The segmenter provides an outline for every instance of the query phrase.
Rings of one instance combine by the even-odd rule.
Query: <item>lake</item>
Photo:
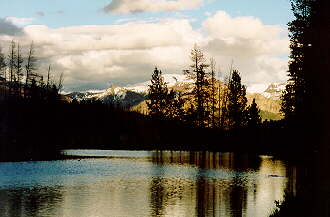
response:
[[[45,217],[49,216],[62,217],[128,217],[132,216],[145,217],[189,217],[242,216],[261,217],[268,216],[275,207],[275,200],[282,200],[286,191],[295,193],[295,183],[294,168],[290,167],[285,163],[270,156],[264,156],[229,153],[207,152],[169,151],[132,151],[88,150],[65,150],[63,154],[76,157],[65,160],[20,162],[6,162],[0,163],[0,216],[5,217],[36,216]]]

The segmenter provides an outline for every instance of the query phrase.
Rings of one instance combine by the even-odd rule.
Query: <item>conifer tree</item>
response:
[[[18,83],[20,83],[23,75],[22,69],[23,71],[23,65],[22,65],[24,60],[23,59],[22,57],[20,44],[18,42],[17,47],[17,53],[16,58],[15,62],[16,60],[15,70],[16,76],[14,77],[16,77],[15,81]]]
[[[309,77],[313,70],[309,61],[307,60],[311,58],[309,54],[311,49],[311,35],[313,34],[311,30],[311,18],[312,8],[314,1],[306,0],[291,0],[292,9],[295,19],[288,24],[289,28],[290,48],[290,58],[288,76],[289,76],[289,80],[285,90],[282,96],[282,103],[281,110],[286,120],[297,120],[304,116],[304,110],[307,98],[310,94],[310,86],[308,77]]]
[[[168,119],[172,119],[180,121],[184,121],[185,119],[185,112],[184,107],[185,101],[181,93],[178,93],[173,90],[171,90],[168,94],[166,98],[166,103],[165,101],[166,107],[165,105],[166,112],[165,110],[165,115]]]
[[[21,97],[21,82],[23,74],[23,61],[24,61],[22,57],[20,44],[18,42],[17,46],[17,50],[15,62],[16,62],[15,67],[15,87],[17,96]]]
[[[257,105],[255,101],[255,99],[254,98],[251,104],[247,109],[247,126],[250,127],[254,128],[260,125],[261,123],[260,110]]]
[[[194,88],[192,93],[194,98],[194,106],[191,106],[190,113],[192,112],[192,109],[194,109],[195,115],[191,114],[191,115],[196,117],[195,121],[198,127],[205,127],[207,123],[209,116],[209,107],[208,109],[209,101],[208,103],[209,97],[209,90],[208,92],[209,84],[209,74],[205,70],[210,66],[204,62],[206,62],[204,55],[201,49],[195,44],[191,52],[190,57],[193,63],[190,67],[192,70],[184,70],[185,74],[190,78],[194,80],[195,82]]]
[[[151,85],[149,85],[148,94],[149,103],[148,101],[147,104],[149,112],[149,116],[150,115],[155,118],[160,118],[165,117],[166,111],[168,93],[168,89],[166,84],[162,76],[162,72],[156,68],[155,68],[154,72],[153,72],[151,81]]]
[[[238,71],[237,70],[233,70],[233,71],[228,84],[228,116],[229,128],[239,128],[245,126],[246,122],[246,107],[247,103],[246,92],[246,88],[245,86],[241,84],[241,78]]]

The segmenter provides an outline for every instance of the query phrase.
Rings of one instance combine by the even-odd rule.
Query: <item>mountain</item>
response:
[[[286,83],[279,83],[277,84],[273,83],[268,86],[266,90],[264,90],[262,94],[266,97],[269,98],[276,99],[280,99],[281,96],[283,91],[285,90]]]
[[[73,92],[66,95],[66,96],[78,101],[85,100],[100,100],[107,103],[115,103],[127,108],[144,113],[146,113],[147,109],[145,101],[150,81],[140,83],[124,87],[116,86],[112,86],[105,90],[93,90],[81,92]],[[254,86],[247,89],[247,94],[248,104],[250,104],[254,98],[261,111],[262,119],[281,119],[280,110],[280,96],[285,87],[285,83],[278,83],[280,84],[275,84]],[[168,88],[181,92],[186,92],[192,89],[194,81],[181,74],[163,74],[164,80],[167,84]]]
[[[77,101],[86,100],[100,100],[107,103],[113,103],[122,105],[124,107],[132,107],[137,105],[145,100],[147,95],[148,87],[151,83],[149,80],[145,82],[136,84],[124,87],[116,86],[112,86],[105,90],[92,90],[80,92],[73,92],[65,95]],[[194,80],[187,79],[185,75],[175,74],[163,74],[164,80],[169,88],[175,87],[176,90],[184,87],[184,88],[192,86]]]
[[[262,84],[252,85],[247,88],[247,92],[252,94],[257,93],[263,95],[264,97],[276,100],[279,100],[282,93],[285,89],[286,84],[285,82],[283,83],[273,83],[266,85],[268,84]]]

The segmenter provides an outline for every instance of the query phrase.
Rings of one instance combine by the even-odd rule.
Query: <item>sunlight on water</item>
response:
[[[83,217],[88,216],[103,217],[112,216],[121,217],[136,216],[169,217],[202,216],[268,216],[274,207],[274,201],[283,199],[284,192],[293,188],[287,183],[294,183],[288,176],[288,169],[284,163],[266,156],[259,156],[239,155],[231,153],[193,152],[102,151],[90,150],[65,150],[64,154],[72,156],[85,156],[79,159],[37,162],[0,163],[0,216],[48,216]]]

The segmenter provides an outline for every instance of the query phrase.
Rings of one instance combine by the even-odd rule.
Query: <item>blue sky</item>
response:
[[[289,0],[180,0],[177,5],[169,6],[172,0],[127,0],[94,0],[1,0],[0,18],[17,26],[25,33],[25,38],[21,36],[15,40],[34,41],[42,51],[41,56],[53,63],[58,70],[64,71],[67,75],[66,84],[68,89],[91,88],[105,88],[108,83],[130,84],[148,79],[149,73],[155,65],[163,66],[166,73],[180,73],[188,58],[181,60],[194,42],[199,43],[208,55],[217,57],[223,65],[228,65],[233,59],[242,71],[247,71],[245,80],[247,84],[255,84],[275,82],[281,82],[285,80],[288,50],[283,48],[287,40],[286,24],[292,19]],[[93,58],[106,58],[95,65],[93,61],[89,66],[81,63],[86,56]],[[126,57],[134,58],[135,54],[142,62],[135,61],[120,63]],[[1,37],[0,31],[0,43],[5,44],[8,37]],[[80,40],[85,47],[80,49],[76,40]],[[162,52],[161,57],[153,58],[156,52]],[[100,28],[90,28],[85,25],[94,25]],[[139,13],[129,13],[133,10],[139,10]],[[105,11],[105,6],[109,6],[111,10]],[[178,67],[167,67],[169,63]],[[249,61],[253,62],[254,67],[250,67]],[[159,30],[163,35],[154,33]],[[162,6],[157,6],[157,2],[161,2]],[[60,44],[65,40],[66,46]],[[171,53],[178,54],[172,58]],[[152,63],[147,63],[148,57]],[[64,31],[61,27],[68,27]],[[131,69],[138,69],[134,73]],[[78,67],[80,63],[84,68]],[[117,42],[111,45],[111,41]]]
[[[3,17],[11,16],[24,18],[25,17],[35,18],[34,24],[40,24],[47,25],[51,27],[56,27],[78,25],[105,25],[115,23],[116,19],[131,18],[144,19],[148,17],[162,17],[175,16],[176,12],[149,13],[145,13],[118,15],[107,14],[102,12],[102,8],[111,2],[110,0],[97,0],[95,1],[87,0],[17,0],[1,0],[0,14]],[[292,18],[292,14],[290,10],[290,5],[289,0],[237,0],[233,1],[229,0],[215,0],[207,2],[207,0],[199,10],[181,11],[179,13],[202,20],[205,16],[206,13],[213,13],[219,10],[224,10],[232,16],[252,16],[260,18],[265,24],[275,24],[286,25]],[[38,15],[38,11],[44,13],[44,16]]]

